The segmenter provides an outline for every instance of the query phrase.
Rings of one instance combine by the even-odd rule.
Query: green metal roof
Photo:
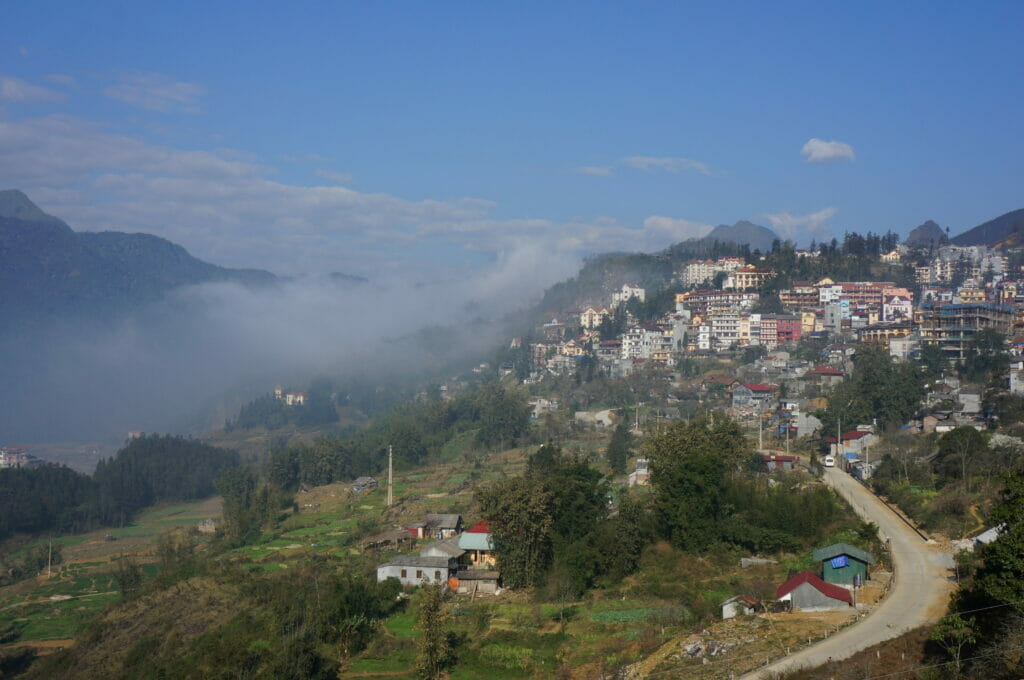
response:
[[[467,532],[460,535],[458,543],[458,547],[464,550],[472,550],[493,551],[494,549],[490,533]]]
[[[857,547],[844,543],[838,543],[816,550],[812,554],[812,558],[818,562],[828,560],[840,555],[847,555],[869,564],[875,564],[876,560],[871,554]]]

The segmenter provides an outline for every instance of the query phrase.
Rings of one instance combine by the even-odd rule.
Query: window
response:
[[[406,569],[402,569],[401,572],[401,576],[402,578],[406,578],[407,576],[407,571]]]
[[[417,570],[416,573],[416,577],[417,579],[421,579],[422,577],[422,570]]]
[[[441,577],[440,571],[436,570],[434,573],[434,577],[435,581],[440,581]]]

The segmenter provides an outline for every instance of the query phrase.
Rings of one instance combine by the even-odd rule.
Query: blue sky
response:
[[[955,233],[1024,205],[1022,109],[1024,61],[1018,46],[1023,3],[509,3],[242,3],[36,3],[8,4],[0,31],[0,187],[17,187],[77,229],[144,231],[164,236],[219,265],[264,267],[280,273],[343,271],[373,276],[396,271],[458,271],[529,249],[570,258],[606,250],[659,248],[718,224],[749,218],[803,242],[852,230],[899,231],[932,218]]]

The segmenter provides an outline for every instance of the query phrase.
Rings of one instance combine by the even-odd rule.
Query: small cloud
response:
[[[788,212],[773,214],[768,214],[764,216],[771,224],[773,229],[783,238],[795,241],[802,240],[801,237],[819,238],[823,234],[830,221],[838,211],[835,207],[830,206],[817,212],[806,215],[794,215]]]
[[[316,174],[320,177],[337,184],[351,184],[354,179],[353,174],[336,172],[321,169],[316,171]]]
[[[592,176],[606,177],[611,176],[614,174],[613,168],[605,166],[582,166],[576,168],[575,173]]]
[[[311,153],[304,155],[286,155],[281,157],[282,161],[290,163],[303,163],[307,162],[312,163],[321,163],[330,162],[331,159],[316,153]]]
[[[59,102],[64,100],[64,94],[47,88],[34,85],[16,77],[0,74],[0,102],[43,102],[50,101]]]
[[[56,85],[64,87],[73,88],[77,86],[77,82],[74,77],[66,74],[51,74],[44,76],[44,80]]]
[[[621,163],[627,167],[651,171],[662,171],[672,173],[677,173],[683,170],[693,170],[708,177],[712,172],[709,166],[702,162],[687,158],[673,157],[633,156],[622,159]]]
[[[712,229],[711,225],[679,218],[674,218],[662,216],[650,216],[643,221],[644,229],[651,233],[666,237],[674,242],[695,238],[700,238],[708,234]]]
[[[198,101],[206,91],[197,84],[179,81],[158,73],[138,72],[123,77],[120,82],[103,90],[106,96],[137,108],[164,113],[172,112],[189,113],[199,113]]]
[[[804,145],[801,152],[806,163],[817,163],[832,162],[844,160],[855,161],[855,152],[849,144],[838,141],[827,141],[816,138],[811,138]]]

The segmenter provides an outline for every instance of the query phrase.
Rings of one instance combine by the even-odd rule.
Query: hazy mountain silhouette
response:
[[[946,239],[946,232],[942,227],[932,220],[929,220],[910,231],[903,243],[910,246],[927,246],[933,244],[938,244]]]
[[[266,271],[229,269],[210,264],[192,256],[181,246],[150,234],[111,232],[75,232],[65,222],[44,212],[20,190],[0,190],[0,291],[0,319],[8,329],[14,323],[31,323],[60,318],[100,318],[119,315],[159,299],[176,287],[214,281],[233,281],[251,285],[273,283],[278,278]]]

